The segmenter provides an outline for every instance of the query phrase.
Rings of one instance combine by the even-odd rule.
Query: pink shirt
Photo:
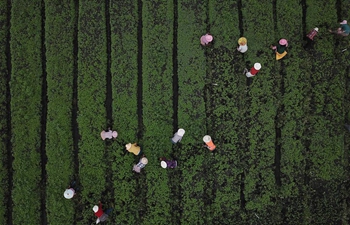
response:
[[[107,131],[106,133],[106,131],[102,131],[101,134],[102,139],[107,139],[105,138],[109,139],[112,139],[113,137],[113,131],[111,130]]]

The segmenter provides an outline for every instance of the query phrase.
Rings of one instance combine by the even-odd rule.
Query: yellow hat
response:
[[[247,39],[245,37],[241,37],[240,39],[239,37],[238,44],[244,43],[242,44],[247,44]]]

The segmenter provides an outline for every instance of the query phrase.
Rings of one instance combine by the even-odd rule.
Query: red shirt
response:
[[[256,75],[259,71],[260,70],[256,70],[253,66],[250,70],[250,72],[252,75]]]
[[[99,217],[98,218],[102,216],[104,213],[102,209],[102,202],[101,204],[100,202],[99,207],[97,212],[95,212],[95,216]]]

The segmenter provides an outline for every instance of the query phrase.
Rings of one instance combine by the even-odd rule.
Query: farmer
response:
[[[210,42],[214,41],[213,40],[213,36],[208,33],[204,35],[200,38],[201,45],[206,46],[210,44]]]
[[[207,135],[206,134],[203,138],[203,140],[205,143],[204,147],[208,148],[210,151],[216,150],[215,149],[216,147],[211,138],[211,136]]]
[[[64,197],[67,199],[69,199],[73,198],[75,194],[75,190],[72,188],[68,187],[65,191],[64,193]]]
[[[74,181],[72,182],[71,182],[70,186],[66,189],[64,193],[64,197],[67,199],[70,199],[74,197],[76,193],[76,189],[77,189],[75,184],[77,183]]]
[[[278,45],[276,46],[272,46],[271,44],[271,47],[274,51],[275,49],[276,55],[276,60],[279,60],[283,58],[287,54],[286,49],[288,47],[288,43],[286,39],[280,39]]]
[[[109,128],[108,127],[108,131],[105,131],[103,130],[100,135],[101,135],[102,140],[105,140],[106,138],[108,139],[117,138],[118,134],[117,131],[113,131]]]
[[[134,144],[129,143],[125,145],[127,151],[128,151],[134,154],[135,155],[139,155],[141,152],[141,147],[136,144],[138,143],[132,143]]]
[[[177,166],[177,161],[175,160],[168,160],[164,157],[161,157],[160,159],[161,163],[161,167],[164,168],[176,168]]]
[[[238,41],[239,47],[237,49],[239,52],[244,53],[248,50],[247,43],[247,39],[245,37],[241,37],[241,39],[240,37]]]
[[[350,27],[347,23],[347,20],[344,20],[340,23],[340,27],[335,31],[329,30],[329,32],[337,34],[343,36],[348,36],[350,32]]]
[[[138,164],[137,162],[137,164],[133,166],[133,171],[138,172],[136,173],[140,173],[141,169],[145,167],[148,163],[148,159],[146,157],[142,157],[139,162]]]
[[[319,29],[316,27],[314,29],[309,32],[306,36],[308,38],[309,38],[312,42],[314,38],[318,33]]]
[[[248,71],[248,70],[246,67],[244,71],[245,74],[248,78],[251,77],[255,76],[259,71],[261,68],[261,64],[259,63],[255,63],[253,67]]]
[[[112,208],[107,209],[105,213],[102,208],[102,204],[99,200],[99,206],[95,205],[93,208],[94,214],[98,217],[96,221],[96,224],[98,224],[98,223],[106,221],[108,218],[108,217],[112,210]]]
[[[179,129],[178,130],[174,135],[172,139],[171,137],[171,141],[173,144],[177,144],[175,143],[180,142],[183,137],[185,133],[185,130],[181,128]]]

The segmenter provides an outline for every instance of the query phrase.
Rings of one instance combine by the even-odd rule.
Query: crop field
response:
[[[230,225],[319,225],[350,225],[350,133],[343,126],[350,123],[350,37],[339,37],[327,31],[339,27],[339,21],[350,20],[350,0],[115,0],[0,0],[0,159],[0,225],[78,225],[95,224],[96,218],[91,208],[101,200],[104,209],[114,208],[105,224],[122,225]],[[125,143],[139,143],[149,162],[139,175],[132,171],[132,166],[141,158],[125,151]],[[289,43],[287,56],[278,62],[269,45],[276,44],[280,38],[286,38]],[[178,168],[164,170],[160,165],[160,156],[178,160]],[[119,132],[115,140],[102,141],[99,133],[109,127]],[[76,196],[69,200],[64,198],[63,192],[73,180],[78,187]],[[244,68],[251,68],[256,61],[263,66],[255,77],[247,78],[243,73]],[[170,139],[179,127],[187,130],[181,142],[172,145]],[[238,38],[243,36],[248,40],[248,51],[243,54],[236,50]],[[203,135],[210,135],[217,147],[213,152],[203,147]],[[205,47],[200,45],[200,37],[208,32],[214,36],[213,44]],[[316,26],[320,30],[313,43],[308,43],[305,35]]]

